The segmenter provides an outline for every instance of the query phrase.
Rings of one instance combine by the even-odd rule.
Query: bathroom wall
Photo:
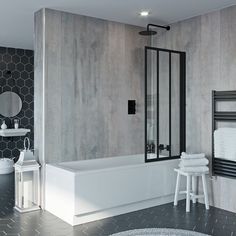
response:
[[[34,58],[33,51],[29,50],[10,48],[0,47],[0,94],[7,91],[11,91],[17,93],[21,97],[22,101],[22,109],[18,115],[14,117],[8,118],[4,117],[0,114],[0,121],[5,120],[9,128],[11,128],[13,124],[14,119],[19,119],[20,127],[27,128],[31,130],[30,134],[26,135],[31,139],[31,146],[33,149],[34,133],[34,116],[33,112],[34,108],[34,68],[33,70]],[[0,158],[15,157],[19,157],[19,149],[23,149],[23,143],[24,137],[20,137],[8,138],[0,136]],[[13,73],[10,75],[6,74],[7,71],[11,71]]]
[[[141,28],[133,26],[48,9],[43,9],[35,14],[35,146],[39,152],[39,159],[44,163],[108,157],[140,153],[144,153],[144,48],[147,38],[137,35]],[[137,113],[133,115],[127,115],[127,106],[129,98],[137,101]]]
[[[236,6],[228,8],[173,24],[170,31],[159,35],[155,39],[154,46],[186,51],[187,71],[187,125],[187,152],[205,152],[211,161],[211,129],[212,125],[211,118],[211,90],[236,90],[236,46]],[[211,204],[221,208],[236,212],[236,201],[234,197],[236,194],[235,184],[236,180],[227,178],[217,177],[210,181]]]

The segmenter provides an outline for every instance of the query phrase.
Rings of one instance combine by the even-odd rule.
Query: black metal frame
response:
[[[180,60],[180,80],[179,84],[180,88],[180,140],[180,153],[186,150],[186,53],[182,51],[179,51],[159,48],[147,46],[145,48],[145,162],[151,162],[168,160],[172,159],[176,159],[180,157],[180,155],[176,156],[172,156],[171,153],[171,97],[171,60],[171,53],[179,54]],[[159,91],[159,52],[169,52],[169,146],[170,144],[169,153],[169,157],[165,157],[153,159],[148,159],[147,156],[147,78],[147,54],[148,50],[156,51],[157,55],[157,91]],[[159,145],[160,147],[159,138],[159,126],[157,124],[157,149],[156,151],[159,155]],[[159,103],[157,101],[157,123],[159,124]],[[156,93],[159,99],[159,92]]]
[[[220,101],[220,102],[227,101],[235,101],[236,103],[236,91],[217,91],[213,90],[212,93],[212,174],[215,175],[227,177],[232,178],[236,178],[236,162],[224,159],[214,157],[214,132],[216,128],[216,123],[220,121],[236,122],[236,112],[232,111],[226,112],[228,111],[223,111],[221,112],[216,110],[216,103]]]

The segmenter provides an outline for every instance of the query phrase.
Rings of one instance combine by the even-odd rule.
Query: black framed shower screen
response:
[[[186,54],[185,52],[159,48],[146,46],[145,49],[145,162],[159,161],[179,158],[181,153],[186,150],[186,96]]]

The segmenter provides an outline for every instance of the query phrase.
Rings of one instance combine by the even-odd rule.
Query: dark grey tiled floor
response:
[[[192,208],[191,213],[185,213],[185,201],[180,201],[179,207],[173,207],[173,204],[167,204],[123,215],[118,216],[95,222],[73,227],[62,221],[48,212],[39,211],[21,214],[13,210],[14,200],[13,179],[13,175],[0,175],[0,236],[10,235],[27,236],[33,236],[37,235],[46,236],[106,236],[113,233],[131,229],[142,228],[160,227],[185,229],[192,230],[217,236],[236,236],[236,214],[212,207],[209,211],[205,210],[204,205],[198,204]]]

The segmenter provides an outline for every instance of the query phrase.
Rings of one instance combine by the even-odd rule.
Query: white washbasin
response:
[[[7,137],[21,136],[25,136],[29,131],[30,133],[30,129],[18,128],[20,129],[0,129],[0,136]]]
[[[7,158],[3,158],[1,159],[0,160],[0,174],[8,174],[13,172],[14,170],[14,166],[13,168],[14,162],[12,159]]]

